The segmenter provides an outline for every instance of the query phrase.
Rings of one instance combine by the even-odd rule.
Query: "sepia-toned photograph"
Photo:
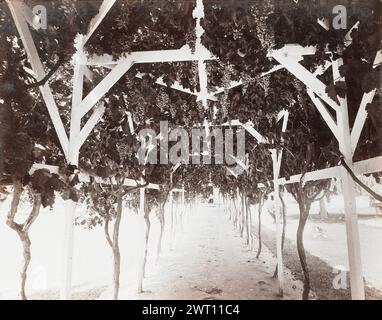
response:
[[[131,300],[138,319],[177,318],[200,316],[243,318],[247,300],[382,300],[382,0],[0,0],[0,300]]]

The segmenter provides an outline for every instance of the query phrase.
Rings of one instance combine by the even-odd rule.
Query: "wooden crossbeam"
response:
[[[335,110],[339,109],[339,105],[333,100],[329,96],[326,91],[326,85],[322,82],[313,74],[298,62],[296,58],[292,55],[280,49],[281,50],[275,50],[272,55],[276,60],[298,79],[303,83],[316,94],[324,101]]]
[[[39,17],[33,13],[33,11],[22,1],[17,0],[13,0],[13,1],[18,7],[19,12],[23,15],[28,24],[34,28],[36,30],[40,29],[39,28],[39,24],[37,23],[39,19]]]
[[[200,100],[199,93],[198,91],[191,91],[190,89],[186,88],[183,87],[178,81],[174,81],[174,83],[169,87],[174,90],[175,90],[188,94],[193,95],[197,97],[197,101]],[[162,76],[155,81],[156,85],[157,84],[164,87],[168,87],[168,86],[164,81]],[[213,101],[217,101],[217,99],[213,94],[209,94],[207,97],[207,99]],[[137,73],[136,76],[137,78],[142,79],[145,74],[139,73]]]
[[[207,100],[216,101],[217,101],[217,99],[216,95],[220,94],[227,90],[229,90],[242,85],[242,81],[232,81],[229,86],[225,87],[221,87],[215,88],[213,92],[208,92],[207,96]],[[184,88],[178,81],[176,81],[169,87],[172,89],[185,93],[192,95],[197,96],[197,101],[201,100],[200,93],[201,92],[196,91],[192,91],[188,88]],[[168,87],[166,83],[163,81],[163,77],[161,77],[157,79],[155,83],[162,86],[167,87]],[[145,74],[139,73],[137,73],[136,76],[137,78],[142,79]]]
[[[368,115],[366,109],[367,105],[372,102],[374,98],[376,93],[376,88],[368,93],[366,93],[363,95],[361,103],[359,108],[357,114],[351,133],[351,144],[352,152],[354,155],[354,153],[356,149],[365,123]]]
[[[142,51],[131,52],[131,53],[117,60],[116,60],[110,55],[105,54],[100,56],[95,55],[88,58],[87,65],[105,66],[110,65],[116,65],[124,61],[128,60],[134,63],[156,63],[190,61],[207,60],[211,60],[215,59],[207,49],[201,49],[197,56],[191,49],[188,45],[185,45],[179,49],[160,50]]]
[[[29,173],[29,174],[33,174],[35,171],[40,170],[48,170],[50,173],[59,175],[60,174],[58,166],[49,165],[43,164],[34,164],[31,169]],[[115,178],[112,178],[110,183],[109,179],[105,179],[98,177],[93,177],[96,182],[108,185],[111,184],[117,184]],[[136,180],[126,178],[123,185],[129,187],[136,187],[140,184]],[[80,172],[79,177],[80,182],[91,182],[91,177],[89,174],[85,173],[81,173]],[[153,184],[151,183],[146,186],[143,188],[158,190],[160,188],[158,184]]]
[[[281,185],[293,184],[294,183],[299,183],[302,177],[303,176],[302,182],[313,181],[315,181],[329,179],[336,178],[340,176],[340,167],[333,167],[331,168],[327,168],[325,169],[308,172],[304,175],[300,174],[294,175],[287,179],[285,178],[279,178],[277,182]]]
[[[346,47],[350,46],[351,45],[353,40],[351,36],[351,33],[356,29],[358,29],[360,22],[358,22],[360,21],[356,22],[354,26],[349,30],[345,36],[344,43]]]
[[[382,61],[382,50],[379,50],[376,55],[376,56],[375,60],[373,64],[373,68],[375,68],[381,65]]]
[[[84,116],[107,92],[130,68],[133,64],[140,63],[178,62],[183,61],[192,61],[213,59],[213,58],[207,49],[201,50],[196,54],[192,52],[189,46],[184,46],[180,49],[134,52],[125,57],[118,60],[117,63],[109,56],[104,56],[88,60],[88,65],[97,64],[95,65],[112,64],[116,64],[115,66],[110,72],[88,95],[81,103],[79,107],[80,117]]]
[[[255,138],[258,143],[266,143],[268,142],[266,138],[261,135],[253,126],[253,123],[251,122],[243,123],[238,120],[231,120],[221,125],[224,126],[228,127],[231,126],[240,126],[242,127]]]
[[[116,1],[117,0],[104,0],[101,5],[99,11],[99,13],[91,20],[88,33],[87,34],[84,39],[84,45],[88,41],[93,34],[101,23]]]
[[[95,107],[95,108],[92,114],[86,123],[81,130],[79,135],[75,142],[77,143],[76,149],[77,147],[79,150],[88,137],[90,133],[91,133],[98,122],[102,117],[105,111],[105,107],[104,104],[100,104],[99,106]]]
[[[295,56],[314,55],[316,52],[316,47],[314,46],[306,46],[304,47],[300,45],[296,44],[286,44],[283,48],[276,50],[271,50],[268,54],[269,57],[273,57],[273,56],[275,52],[279,52],[285,54]]]
[[[373,158],[357,162],[356,161],[353,165],[354,172],[358,175],[362,175],[380,172],[382,172],[382,156],[381,156]]]
[[[126,59],[120,62],[119,62],[117,66],[111,70],[107,76],[83,99],[78,107],[79,117],[82,117],[88,113],[92,108],[111,88],[126,72],[130,69],[133,64],[131,60]]]
[[[353,164],[353,170],[357,176],[379,172],[382,172],[382,156],[369,159],[360,161]],[[334,167],[308,172],[305,174],[302,181],[304,182],[311,181],[315,181],[335,178],[339,178],[341,175],[341,171],[340,173],[341,166]],[[283,177],[278,179],[278,183],[281,185],[291,184],[300,182],[302,174],[297,174],[287,178]],[[258,187],[262,187],[266,186],[262,183],[258,183]]]
[[[255,129],[253,123],[250,121],[243,123],[236,119],[237,120],[230,120],[227,122],[222,124],[222,126],[227,126],[225,127],[234,126],[241,126],[256,139],[258,143],[269,143],[269,141],[259,132]],[[277,117],[277,121],[283,120],[282,127],[282,132],[285,132],[287,129],[287,125],[289,117],[289,113],[287,110],[283,110],[281,111],[280,111]]]
[[[338,128],[336,122],[334,118],[327,109],[324,103],[318,98],[315,95],[311,89],[307,89],[307,92],[310,98],[325,121],[331,131],[338,141]]]

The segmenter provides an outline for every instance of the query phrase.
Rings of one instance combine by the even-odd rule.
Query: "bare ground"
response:
[[[325,300],[347,300],[351,299],[350,285],[347,289],[335,289],[333,285],[333,280],[336,274],[333,274],[333,266],[329,265],[326,261],[306,251],[307,261],[310,274],[312,288],[316,294],[318,299]],[[303,279],[303,275],[297,252],[296,241],[286,238],[283,253],[283,261],[285,266],[290,269],[296,278],[302,281]],[[274,232],[266,226],[263,226],[262,238],[264,243],[272,252],[276,252],[274,236]],[[371,300],[382,300],[382,292],[374,288],[366,286],[365,290],[366,292],[366,299]],[[349,283],[349,279],[347,276],[347,283]]]
[[[157,265],[144,281],[144,294],[136,294],[135,287],[122,287],[120,299],[168,299],[172,300],[183,299],[208,300],[231,299],[239,300],[244,299],[281,299],[278,293],[278,280],[272,278],[275,263],[275,256],[265,247],[260,260],[255,258],[255,252],[249,250],[243,239],[239,237],[238,231],[234,229],[232,224],[224,214],[222,210],[210,207],[192,211],[192,215],[183,223],[183,229],[179,228],[175,240],[176,244],[173,249],[162,256]],[[290,272],[285,270],[285,282],[284,299],[301,299],[301,282],[294,279]],[[111,287],[101,295],[100,299],[108,299],[111,295]]]

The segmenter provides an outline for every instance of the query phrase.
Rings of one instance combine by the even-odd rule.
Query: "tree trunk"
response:
[[[30,252],[31,242],[28,233],[20,232],[19,235],[21,241],[23,245],[23,256],[24,260],[23,265],[21,272],[21,282],[20,295],[22,300],[27,300],[25,289],[27,278],[27,273],[28,269],[31,259],[31,250]]]
[[[232,212],[232,206],[231,199],[229,199],[227,198],[226,202],[228,214],[229,216],[229,220],[232,221],[233,221]]]
[[[160,256],[162,249],[162,243],[164,231],[165,223],[164,208],[164,204],[163,204],[160,209],[159,215],[160,229],[160,233],[158,241],[157,250],[157,261]]]
[[[156,261],[158,262],[162,249],[162,245],[164,232],[165,224],[165,205],[169,195],[171,191],[170,192],[170,188],[165,194],[164,198],[160,205],[159,210],[159,215],[160,229],[160,233],[158,241],[157,250],[157,254]]]
[[[256,257],[258,259],[261,253],[262,247],[261,227],[261,215],[262,211],[263,201],[262,202],[263,194],[262,196],[261,194],[260,199],[258,206],[258,249]]]
[[[297,245],[298,253],[300,261],[304,276],[304,285],[302,299],[307,300],[309,299],[310,285],[310,280],[308,268],[306,260],[306,255],[303,240],[304,230],[309,213],[309,206],[306,202],[306,200],[302,200],[299,204],[300,214],[299,218],[299,222],[297,232]]]
[[[17,210],[20,200],[22,192],[22,184],[18,181],[14,181],[14,193],[10,211],[7,218],[7,224],[12,230],[16,231],[22,243],[23,249],[23,266],[20,275],[21,279],[20,290],[20,296],[22,300],[27,300],[26,291],[26,285],[28,268],[31,260],[31,242],[29,236],[29,230],[32,225],[38,216],[40,211],[41,203],[41,195],[36,193],[33,196],[33,206],[32,210],[27,219],[23,224],[19,224],[14,221]]]
[[[107,218],[105,218],[104,231],[107,242],[112,250],[113,248],[113,244],[110,236],[109,229],[109,224],[110,220]]]
[[[243,228],[245,229],[246,237],[246,244],[249,245],[249,222],[247,206],[247,198],[244,194],[242,197],[243,206],[242,204],[243,212],[243,222],[244,220],[243,226],[244,224]]]
[[[250,205],[247,197],[246,199],[246,203],[247,221],[248,235],[248,239],[250,250],[253,250],[253,241],[252,224],[252,218],[250,209]]]
[[[113,246],[114,268],[114,300],[118,300],[119,291],[120,285],[120,260],[119,237],[119,233],[120,225],[122,214],[122,196],[123,198],[122,190],[122,186],[119,186],[117,202],[117,214],[116,219],[114,224],[113,237],[113,242],[112,240]]]
[[[234,226],[236,230],[239,226],[239,212],[237,208],[235,198],[234,198],[232,202],[233,202],[234,207],[236,215],[235,213],[234,216]]]
[[[146,226],[145,231],[145,239],[144,248],[143,265],[143,269],[142,274],[144,278],[146,275],[147,253],[148,255],[148,244],[151,226],[151,224],[149,216],[150,211],[146,203],[145,205],[145,211],[144,218]]]

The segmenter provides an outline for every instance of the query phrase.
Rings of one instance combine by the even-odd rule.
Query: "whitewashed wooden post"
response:
[[[219,189],[214,187],[213,190],[213,200],[214,204],[218,204],[219,202]]]
[[[236,191],[237,213],[237,227],[240,233],[241,225],[241,204],[240,199],[241,199],[239,190],[238,187]]]
[[[183,186],[180,192],[180,211],[179,209],[180,215],[180,225],[182,231],[184,228],[184,221],[186,212],[185,211],[185,204],[184,193],[184,189]]]
[[[170,250],[173,250],[174,246],[173,242],[174,242],[175,225],[174,216],[173,195],[173,191],[171,190],[169,195],[169,199],[170,217],[171,226],[170,233]]]
[[[78,107],[82,100],[83,90],[83,84],[84,68],[83,63],[86,63],[86,56],[83,62],[82,42],[83,40],[82,36],[77,36],[75,45],[77,50],[77,53],[74,58],[75,62],[74,68],[71,119],[69,143],[69,158],[68,160],[71,165],[78,167],[79,155],[79,149],[77,141],[79,137],[80,131],[81,118],[79,116]],[[77,206],[75,202],[70,199],[66,201],[64,240],[64,244],[62,269],[62,284],[60,290],[60,298],[64,300],[70,299],[72,273],[73,259],[74,233],[75,211]]]
[[[195,47],[195,52],[197,55],[202,54],[203,51],[206,51],[206,48],[202,45],[201,40],[204,30],[201,25],[201,21],[204,17],[204,6],[202,0],[197,0],[195,9],[193,13],[193,17],[196,18],[196,31],[195,29],[197,39]],[[207,85],[207,76],[206,65],[204,60],[199,60],[198,63],[199,87],[200,85],[199,99],[201,99],[204,108],[208,108],[207,99],[208,94]]]
[[[139,225],[140,225],[139,229],[140,233],[139,250],[139,260],[140,262],[138,268],[138,285],[137,289],[138,293],[142,293],[143,291],[143,280],[144,276],[143,272],[144,266],[144,257],[146,249],[145,230],[146,232],[145,217],[145,205],[146,207],[145,198],[145,188],[141,188],[140,190],[140,194],[139,219]]]
[[[365,296],[364,281],[363,277],[361,253],[357,211],[356,202],[355,183],[353,179],[343,166],[341,168],[341,177],[344,202],[345,216],[347,235],[347,240],[350,278],[351,291],[353,300],[364,300]],[[340,103],[340,108],[337,109],[337,116],[339,140],[339,144],[340,150],[344,157],[344,160],[349,167],[353,169],[353,155],[351,143],[351,136],[349,124],[348,108],[347,97],[343,98],[339,97]],[[343,63],[342,59],[338,59],[332,64],[334,82],[345,81],[340,75],[339,68]]]
[[[323,198],[319,200],[319,205],[320,215],[321,219],[326,219],[328,218],[328,214],[326,202],[324,198]]]
[[[276,229],[276,243],[277,261],[277,265],[279,289],[279,294],[282,298],[283,294],[283,282],[284,284],[283,275],[283,268],[282,245],[282,231],[280,222],[281,212],[281,202],[279,192],[279,188],[280,188],[278,180],[279,176],[281,159],[279,159],[278,153],[274,148],[271,152],[273,168],[274,186],[274,203],[275,207]]]

